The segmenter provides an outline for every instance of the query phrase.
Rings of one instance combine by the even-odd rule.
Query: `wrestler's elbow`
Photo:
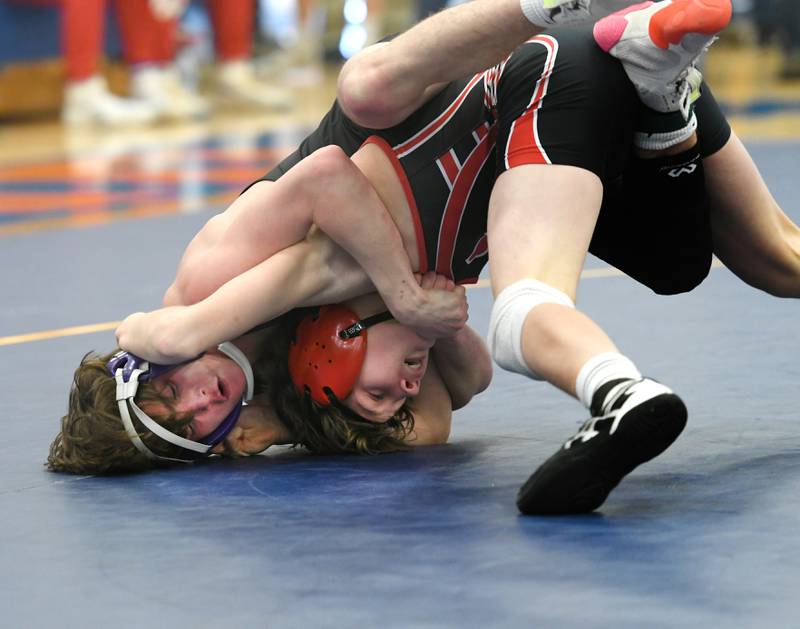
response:
[[[192,272],[191,268],[183,267],[175,280],[166,291],[163,300],[163,306],[182,306],[191,305],[200,301],[209,296],[213,289],[209,284],[206,276],[196,272]]]
[[[476,395],[485,389],[488,385],[488,381],[484,380],[483,375],[475,372],[474,370],[464,372],[457,377],[451,377],[446,380],[445,386],[449,395],[452,410],[457,410],[466,406],[472,399]]]
[[[493,376],[493,363],[488,351],[484,346],[482,352],[477,356],[475,361],[476,367],[476,385],[474,393],[476,395],[486,390],[490,386]]]
[[[464,380],[461,387],[456,387],[450,392],[454,411],[467,405],[473,397],[483,392],[490,386],[493,375],[493,370],[492,361],[487,351],[474,356],[471,370],[466,372]]]
[[[161,304],[165,307],[181,305],[185,305],[185,302],[183,298],[183,291],[181,286],[176,279],[166,290]]]
[[[328,145],[315,150],[304,165],[313,176],[302,180],[303,187],[307,189],[309,183],[320,188],[326,188],[354,166],[345,151],[339,145]]]
[[[489,373],[488,378],[482,379],[478,379],[473,377],[469,377],[458,386],[453,387],[449,389],[453,410],[457,410],[466,406],[472,399],[472,398],[488,388],[491,378],[491,373]]]
[[[393,87],[390,74],[382,63],[374,59],[372,55],[365,54],[353,58],[346,63],[341,72],[337,85],[337,99],[344,113],[355,123],[366,128],[379,129],[390,127],[397,123],[395,109],[392,96]]]
[[[308,164],[303,165],[308,175],[294,180],[295,188],[292,193],[296,199],[302,199],[306,206],[311,209],[310,220],[315,224],[328,233],[333,234],[344,229],[340,208],[353,206],[354,200],[359,200],[370,191],[370,184],[352,160],[339,146],[329,145],[315,151],[310,157]]]

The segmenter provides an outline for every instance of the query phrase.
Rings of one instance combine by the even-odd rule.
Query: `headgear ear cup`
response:
[[[322,306],[317,316],[309,315],[299,324],[293,341],[290,345],[288,360],[290,376],[295,387],[301,394],[307,390],[314,401],[322,405],[331,405],[330,391],[337,399],[344,399],[350,394],[360,374],[366,354],[367,341],[365,333],[343,339],[341,333],[359,322],[358,315],[343,306]]]

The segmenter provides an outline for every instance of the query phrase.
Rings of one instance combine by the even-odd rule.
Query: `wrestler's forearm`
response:
[[[370,181],[354,162],[336,147],[327,147],[321,150],[327,158],[323,168],[318,168],[303,190],[311,210],[313,223],[352,257],[367,275],[397,321],[415,329],[419,334],[433,338],[451,335],[463,325],[466,319],[466,305],[459,291],[431,290],[423,289],[415,278],[405,243],[387,209]]]
[[[416,282],[404,244],[395,224],[370,182],[339,147],[329,146],[315,152],[292,169],[277,182],[257,184],[238,199],[227,212],[214,218],[194,240],[179,268],[178,276],[165,297],[164,305],[187,305],[205,298],[225,283],[279,251],[306,238],[315,226],[352,256],[367,273],[393,313],[402,321],[405,309],[420,311],[427,297]]]
[[[313,223],[350,255],[366,273],[393,313],[401,318],[403,313],[396,311],[409,304],[414,308],[425,296],[414,277],[412,267],[404,243],[394,222],[370,181],[344,153],[340,151],[331,155],[327,170],[310,180],[306,190],[311,207]]]
[[[235,200],[225,212],[212,218],[190,244],[180,264],[175,281],[165,296],[163,305],[188,305],[204,299],[225,283],[284,249],[307,238],[314,226],[321,228],[329,237],[352,255],[368,271],[380,290],[390,292],[389,301],[398,299],[397,294],[420,295],[404,245],[395,225],[382,202],[368,180],[338,146],[327,146],[306,157],[276,182],[258,182]]]
[[[195,347],[206,348],[223,341],[238,337],[260,324],[273,319],[298,306],[320,305],[343,300],[372,290],[367,278],[351,259],[340,256],[333,260],[311,243],[303,242],[282,251],[229,281],[207,298],[189,307],[190,315],[184,323],[186,333],[194,337]]]
[[[460,332],[452,337],[438,340],[432,350],[432,356],[441,377],[450,395],[454,409],[464,407],[473,396],[484,390],[489,386],[492,376],[492,363],[485,343],[478,333],[468,326],[464,326]]]
[[[127,318],[117,330],[117,337],[121,347],[149,360],[167,364],[189,359],[221,342],[238,338],[256,326],[280,315],[297,306],[316,305],[346,299],[372,290],[365,275],[348,256],[335,252],[339,249],[305,241],[280,252],[224,284],[206,298],[192,305],[165,308],[147,313],[136,313]]]

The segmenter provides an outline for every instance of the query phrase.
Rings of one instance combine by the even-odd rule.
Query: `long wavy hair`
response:
[[[277,415],[291,433],[295,446],[302,445],[313,452],[373,454],[409,449],[404,440],[413,431],[414,417],[406,404],[386,423],[377,423],[366,420],[337,400],[330,406],[319,405],[306,394],[298,393],[291,380],[288,369],[288,348],[304,310],[280,318],[266,338],[263,354],[254,365],[256,395],[266,393]],[[75,372],[69,395],[67,413],[61,418],[60,431],[51,444],[46,464],[50,471],[80,474],[104,474],[138,472],[172,465],[168,462],[149,459],[133,445],[122,424],[116,399],[116,381],[105,366],[116,351],[103,355],[92,352],[85,355]],[[171,400],[157,391],[150,383],[142,383],[137,391],[136,402],[145,408],[149,403],[158,403],[169,410],[166,416],[153,416],[165,429],[186,438],[193,415],[177,413]],[[140,437],[151,451],[162,456],[178,458],[185,457],[185,450],[154,435],[133,416],[133,421]]]
[[[163,466],[162,462],[151,460],[136,449],[124,429],[116,400],[116,381],[105,366],[115,352],[104,355],[90,352],[84,356],[74,375],[69,397],[67,413],[61,418],[60,431],[51,444],[46,464],[51,471],[81,474],[98,474],[136,472]],[[175,413],[172,401],[157,392],[150,383],[141,383],[137,393],[137,404],[143,406],[156,401],[168,409],[168,415],[159,419],[159,423],[175,434],[186,437],[192,417]],[[162,456],[180,456],[182,449],[155,436],[134,417],[133,421],[142,440],[151,451]]]
[[[257,381],[264,384],[274,410],[293,436],[295,442],[316,453],[340,453],[375,454],[409,449],[404,439],[414,430],[414,416],[406,403],[391,419],[384,423],[377,423],[365,419],[336,399],[331,405],[324,406],[317,403],[306,393],[298,392],[291,380],[288,368],[288,350],[304,312],[299,312],[290,317],[285,317],[277,324],[272,343],[266,351],[271,357],[261,362],[256,377]]]

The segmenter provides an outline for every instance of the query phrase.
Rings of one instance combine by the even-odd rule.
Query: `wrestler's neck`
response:
[[[389,158],[375,144],[365,144],[350,158],[369,180],[392,218],[400,234],[411,263],[413,271],[418,271],[420,267],[418,247],[412,214],[401,183]]]

